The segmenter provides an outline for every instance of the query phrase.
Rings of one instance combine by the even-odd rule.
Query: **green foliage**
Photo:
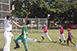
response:
[[[59,23],[60,22],[64,22],[64,20],[69,20],[69,21],[73,20],[76,24],[77,19],[76,21],[77,13],[77,1],[72,2],[68,2],[65,0],[53,0],[49,2],[48,1],[49,0],[24,0],[23,2],[18,0],[15,0],[15,1],[11,3],[11,5],[14,4],[16,9],[15,10],[13,13],[13,15],[18,15],[18,17],[23,17],[24,18],[25,17],[27,12],[31,12],[31,15],[29,17],[33,18],[37,17],[35,18],[47,18],[48,13],[49,14],[52,16],[50,16],[50,20],[53,20],[58,18]],[[64,19],[63,20],[60,18],[64,17]],[[48,4],[46,3],[48,2]]]
[[[24,17],[25,18],[27,13],[26,9],[25,11],[24,9],[21,13],[21,17]]]
[[[20,18],[21,13],[22,9],[21,11],[22,7],[22,4],[24,4],[20,1],[16,0],[12,2],[11,3],[12,6],[14,3],[15,8],[15,12],[14,10],[13,15],[15,15],[15,16]]]

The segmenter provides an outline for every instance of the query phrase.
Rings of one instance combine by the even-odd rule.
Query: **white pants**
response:
[[[27,38],[26,40],[26,44],[28,42],[34,42],[38,40],[35,39]],[[18,42],[23,43],[22,40],[18,40]]]
[[[65,38],[64,34],[60,34],[59,37],[59,39],[63,38],[64,41],[65,39]]]
[[[3,51],[10,51],[10,49],[11,37],[13,36],[11,32],[9,32],[5,31],[4,34],[6,44],[5,45]]]
[[[51,39],[48,34],[49,33],[43,33],[42,37],[43,36],[46,35],[49,40],[51,41]]]

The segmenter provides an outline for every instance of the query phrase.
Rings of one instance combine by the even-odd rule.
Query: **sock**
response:
[[[43,41],[44,39],[44,37],[42,36]]]
[[[65,39],[64,42],[65,43],[66,43]]]
[[[19,47],[19,45],[20,44],[16,43],[16,46]]]
[[[76,44],[75,45],[76,47]]]
[[[27,49],[24,51],[28,51],[28,49]]]
[[[59,40],[61,42],[62,42],[60,38]]]
[[[17,44],[19,43],[16,43],[16,47],[13,48],[16,49],[21,47]]]

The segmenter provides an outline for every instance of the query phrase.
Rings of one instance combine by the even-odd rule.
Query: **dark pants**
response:
[[[72,37],[70,40],[70,36],[67,40],[67,45],[69,45],[69,40],[73,45],[77,45],[73,42],[72,41]]]

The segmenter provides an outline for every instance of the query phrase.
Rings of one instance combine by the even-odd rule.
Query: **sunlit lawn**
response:
[[[76,47],[70,43],[68,47],[66,44],[64,44],[63,40],[61,44],[59,44],[59,39],[58,41],[59,34],[59,30],[48,30],[49,35],[53,41],[51,42],[48,40],[46,36],[45,35],[45,39],[43,42],[41,36],[43,33],[42,29],[39,33],[38,30],[33,30],[32,33],[29,29],[28,33],[28,37],[33,39],[37,39],[39,41],[35,42],[29,42],[27,43],[28,49],[28,51],[77,51],[77,47]],[[14,41],[13,40],[12,38],[11,45],[11,50],[9,51],[25,51],[24,48],[23,44],[21,43],[19,43],[20,47],[21,48],[15,49],[13,49],[15,45]],[[3,49],[5,44],[5,40],[4,36],[3,31],[0,31],[0,51],[2,51],[2,49]],[[71,30],[71,34],[72,33],[74,37],[73,42],[77,44],[77,30]],[[15,31],[12,32],[14,36],[15,37],[21,34],[21,30],[16,33]],[[66,40],[67,40],[67,37],[68,35],[66,30],[64,30],[64,32]]]

